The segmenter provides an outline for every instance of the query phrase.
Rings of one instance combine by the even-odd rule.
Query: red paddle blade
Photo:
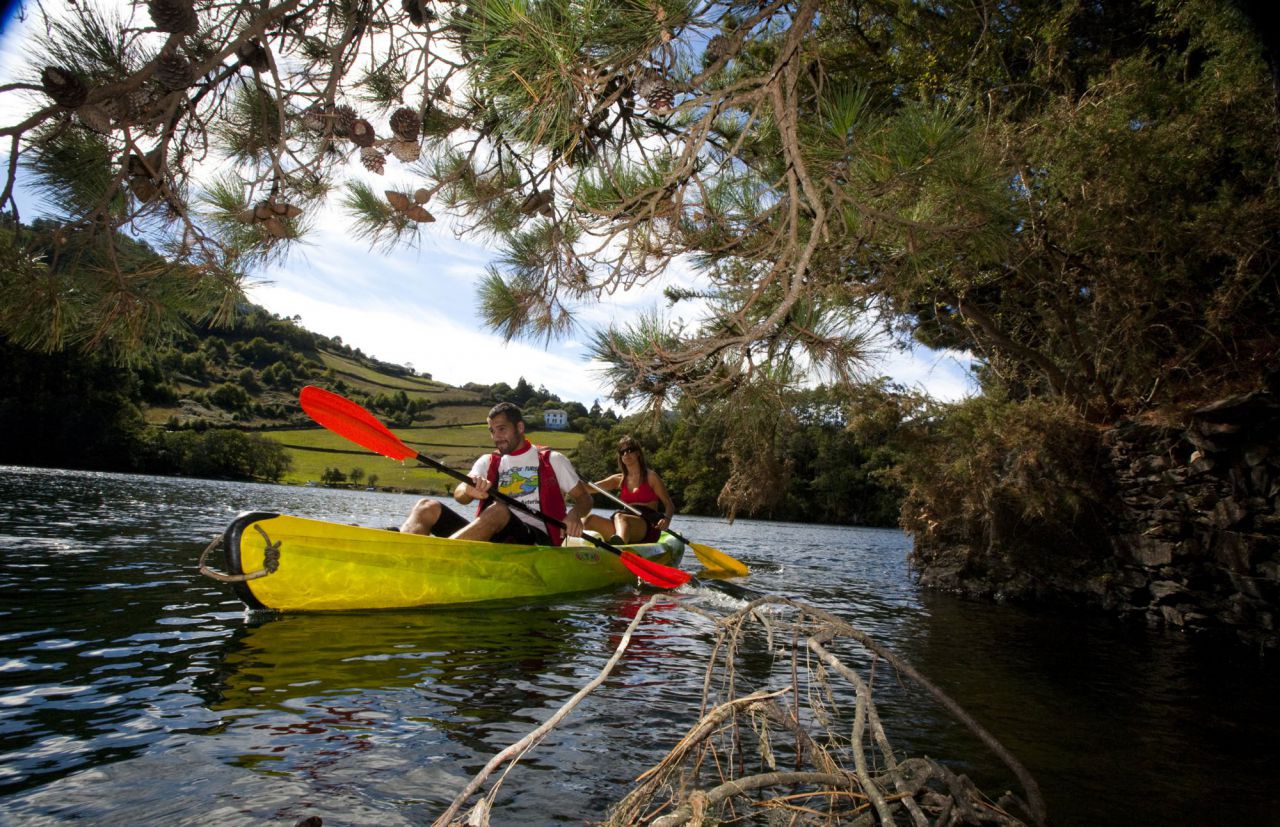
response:
[[[299,399],[302,409],[318,424],[370,450],[391,458],[401,460],[416,457],[418,453],[407,446],[369,412],[359,405],[341,396],[314,386],[305,386],[300,393]]]
[[[684,585],[689,582],[692,576],[686,572],[647,559],[630,551],[623,550],[620,555],[621,562],[638,577],[647,582],[660,588],[671,589]]]

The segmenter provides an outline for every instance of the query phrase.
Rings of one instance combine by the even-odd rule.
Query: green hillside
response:
[[[512,401],[524,408],[534,440],[572,453],[586,428],[611,425],[616,415],[557,397],[520,379],[514,384],[451,386],[410,368],[377,360],[335,339],[311,333],[296,322],[248,304],[238,308],[231,326],[194,327],[146,349],[123,363],[99,352],[32,353],[0,338],[0,355],[10,367],[10,383],[0,387],[0,464],[36,465],[276,481],[292,484],[320,483],[440,493],[453,486],[443,474],[376,456],[315,425],[298,406],[298,392],[307,384],[329,389],[361,404],[418,449],[459,469],[468,469],[476,456],[491,449],[485,422],[486,413],[496,401]],[[544,409],[567,410],[572,424],[572,433],[539,430]]]
[[[454,480],[411,461],[401,462],[373,454],[322,428],[312,427],[264,432],[265,436],[286,448],[292,460],[292,467],[280,481],[295,484],[322,481],[326,469],[336,468],[351,478],[353,469],[360,469],[353,485],[369,485],[371,476],[377,477],[372,483],[376,488],[444,494],[453,488]],[[478,455],[493,450],[484,419],[488,406],[460,406],[453,409],[478,418],[478,424],[398,428],[391,429],[402,441],[419,451],[452,467],[466,471]],[[535,431],[529,435],[536,442],[571,454],[582,439],[582,434],[549,431]]]

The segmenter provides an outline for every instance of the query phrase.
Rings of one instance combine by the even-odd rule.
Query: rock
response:
[[[1231,572],[1242,574],[1252,574],[1257,546],[1257,541],[1252,537],[1238,532],[1224,531],[1219,534],[1214,551],[1214,558]]]
[[[1155,567],[1169,564],[1172,560],[1176,544],[1167,540],[1138,535],[1126,538],[1126,543],[1134,560],[1148,567]]]
[[[1174,581],[1161,580],[1152,582],[1149,587],[1153,602],[1158,604],[1168,602],[1170,597],[1176,597],[1188,594],[1185,586]]]
[[[1229,497],[1221,500],[1214,506],[1211,517],[1211,523],[1215,528],[1224,529],[1234,527],[1244,520],[1247,515],[1247,511],[1233,498]]]
[[[1188,470],[1194,475],[1200,475],[1205,474],[1211,471],[1215,468],[1216,464],[1213,459],[1203,455],[1200,451],[1196,451],[1193,455],[1194,459],[1188,464]]]
[[[1245,461],[1249,466],[1254,467],[1264,465],[1267,459],[1271,454],[1271,450],[1270,446],[1263,445],[1261,446],[1255,446],[1247,450],[1244,454]]]
[[[1259,495],[1266,496],[1270,495],[1272,487],[1271,484],[1271,474],[1267,466],[1264,464],[1254,466],[1249,473],[1248,483],[1251,492]]]

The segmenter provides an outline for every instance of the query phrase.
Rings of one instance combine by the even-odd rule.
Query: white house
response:
[[[567,412],[559,409],[549,409],[544,412],[544,425],[547,429],[558,430],[567,428],[569,424]]]

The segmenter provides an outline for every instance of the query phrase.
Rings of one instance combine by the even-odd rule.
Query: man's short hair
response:
[[[500,415],[505,416],[512,425],[523,423],[524,421],[521,409],[513,403],[504,401],[493,406],[488,413],[487,418],[491,420]]]

